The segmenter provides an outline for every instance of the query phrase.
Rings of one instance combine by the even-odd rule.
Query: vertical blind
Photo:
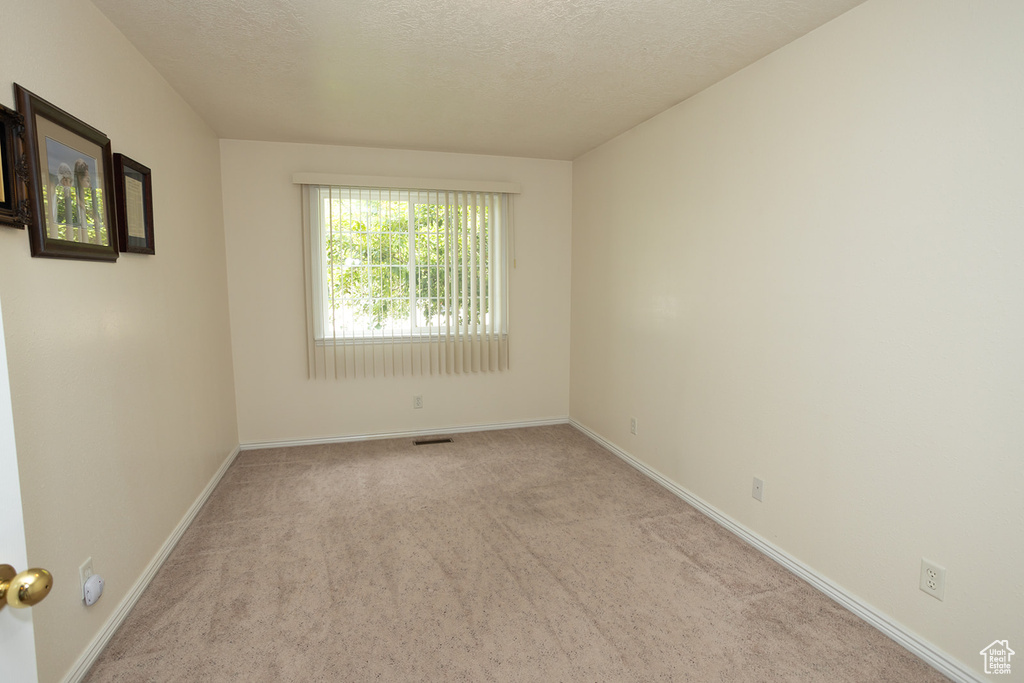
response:
[[[308,371],[310,378],[336,378],[500,372],[508,369],[508,257],[511,229],[511,194],[519,189],[512,184],[394,179],[385,187],[381,179],[338,178],[350,184],[325,184],[323,175],[297,174],[294,181],[302,186],[306,293]],[[447,189],[458,184],[478,186],[465,189]]]

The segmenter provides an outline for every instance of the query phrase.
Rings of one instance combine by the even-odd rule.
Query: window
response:
[[[307,235],[308,305],[313,365],[322,365],[337,376],[417,373],[498,371],[507,365],[507,294],[506,241],[509,198],[505,193],[472,191],[370,188],[357,186],[305,185]]]

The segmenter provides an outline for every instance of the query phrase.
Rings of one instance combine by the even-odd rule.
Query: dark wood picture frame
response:
[[[28,170],[24,150],[24,117],[19,113],[0,104],[0,225],[22,229],[31,222],[28,195]]]
[[[120,153],[113,155],[116,208],[116,221],[119,245],[122,252],[149,254],[155,254],[154,239],[151,169]]]
[[[28,225],[32,256],[113,262],[118,258],[119,252],[114,220],[113,166],[110,142],[106,135],[15,83],[15,95],[19,112],[24,116],[24,139],[28,171],[28,195],[32,219]]]

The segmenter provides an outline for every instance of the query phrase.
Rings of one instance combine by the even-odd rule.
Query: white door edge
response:
[[[22,503],[16,452],[13,416],[6,350],[1,307],[0,309],[0,564],[11,564],[18,572],[28,568]],[[0,680],[9,683],[38,683],[31,609],[17,609],[6,607],[0,610]]]

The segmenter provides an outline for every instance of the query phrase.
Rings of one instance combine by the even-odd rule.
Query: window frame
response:
[[[445,336],[446,323],[442,321],[435,325],[420,325],[421,312],[418,303],[426,298],[419,296],[416,285],[418,256],[416,247],[417,237],[416,205],[448,206],[443,198],[453,190],[316,184],[310,184],[305,229],[309,238],[310,277],[307,285],[312,287],[313,343],[317,346],[428,342]],[[324,228],[323,220],[317,231],[318,240],[313,235],[313,222],[322,216],[319,205],[332,199],[328,193],[336,188],[349,193],[339,199],[364,199],[372,201],[404,202],[406,215],[406,238],[408,242],[408,259],[402,266],[408,268],[408,328],[391,326],[380,330],[366,329],[342,331],[335,323],[333,336],[325,334],[331,321],[328,306],[331,274],[327,254],[327,244],[332,231]],[[503,309],[497,319],[500,327],[491,332],[479,331],[474,337],[482,340],[486,335],[506,341],[508,333],[508,275],[510,270],[509,201],[507,192],[491,192],[499,197],[501,211],[506,225],[501,231],[500,239],[492,239],[493,225],[488,218],[487,230],[489,250],[493,257],[486,278],[487,288],[496,290],[495,305]],[[444,298],[453,297],[451,289],[445,286]],[[450,312],[447,326],[453,325]],[[489,310],[486,315],[498,315]],[[473,194],[479,190],[467,190]]]

